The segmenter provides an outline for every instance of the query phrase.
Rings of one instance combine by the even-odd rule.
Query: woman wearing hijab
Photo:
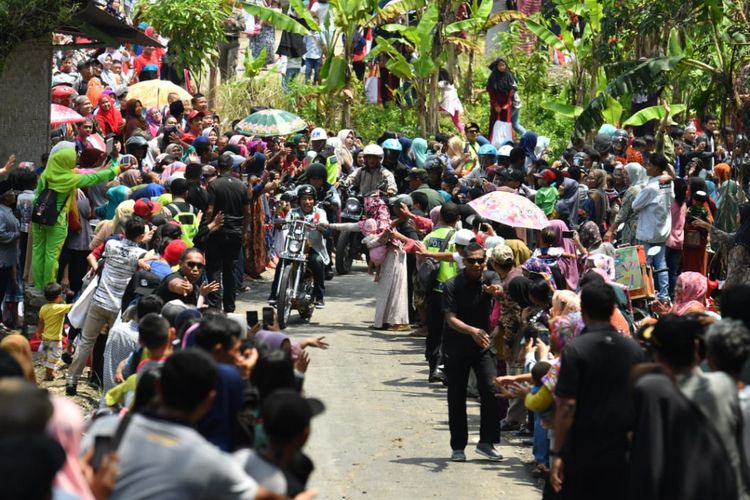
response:
[[[554,293],[552,299],[552,307],[550,313],[552,318],[563,316],[576,312],[580,312],[580,298],[573,290],[559,290]]]
[[[139,131],[145,134],[149,133],[148,123],[142,118],[143,106],[140,100],[134,99],[129,99],[125,104],[125,126],[123,134],[123,139],[126,140],[132,135]]]
[[[514,267],[519,267],[523,265],[531,256],[531,251],[523,241],[516,239],[506,239],[504,244],[510,247],[513,253]]]
[[[563,233],[569,230],[567,225],[561,220],[552,220],[547,227],[554,231],[556,239],[554,246],[563,248],[565,253],[577,255],[576,245],[571,238],[564,238]],[[565,279],[568,289],[572,290],[576,290],[578,286],[579,274],[577,261],[572,259],[559,259],[557,264]]]
[[[0,347],[8,352],[14,358],[21,368],[26,379],[36,385],[36,379],[33,362],[32,353],[29,341],[25,336],[16,333],[6,336],[0,343]]]
[[[118,228],[121,227],[125,220],[133,214],[135,204],[135,200],[125,200],[117,206],[114,217],[110,220],[103,220],[98,224],[94,230],[94,235],[90,244],[90,249],[93,250],[102,244],[114,234],[118,233]]]
[[[559,188],[560,196],[555,206],[558,217],[565,222],[571,227],[577,226],[578,222],[578,208],[579,204],[578,199],[579,184],[576,180],[566,177],[563,181]]]
[[[48,189],[56,193],[56,209],[59,214],[55,225],[43,225],[36,222],[32,223],[32,260],[33,280],[36,287],[41,289],[56,278],[60,253],[68,232],[68,218],[78,221],[78,212],[76,200],[76,189],[94,185],[111,180],[120,172],[120,166],[113,166],[94,173],[83,175],[74,172],[76,161],[76,153],[74,145],[69,142],[60,142],[52,149],[45,169],[40,177],[35,194],[35,204],[43,192]]]
[[[581,207],[585,214],[585,219],[594,221],[602,233],[604,233],[604,224],[608,221],[609,205],[608,198],[605,192],[606,182],[606,171],[599,169],[594,169],[589,174],[587,178],[588,192],[588,196]]]
[[[115,212],[120,203],[128,199],[130,195],[130,189],[124,185],[117,185],[119,186],[114,186],[108,189],[106,194],[108,202],[106,204],[96,208],[95,213],[96,217],[102,220],[107,219],[111,219],[115,216]]]
[[[423,138],[416,138],[412,141],[411,148],[411,154],[414,159],[414,165],[418,168],[424,168],[424,167],[428,152],[427,153],[428,146],[427,141]]]
[[[660,315],[673,314],[680,316],[684,316],[691,313],[705,313],[707,309],[706,304],[706,298],[708,287],[707,277],[699,273],[690,271],[691,272],[682,272],[678,277],[674,292],[674,304],[672,307],[659,301],[654,302],[652,306],[653,310]]]
[[[96,120],[103,135],[113,134],[118,135],[122,132],[124,121],[120,112],[116,109],[114,100],[110,94],[103,94],[100,98],[95,116]]]
[[[151,107],[147,109],[146,114],[147,131],[150,135],[153,138],[157,137],[160,129],[162,125],[162,116],[159,108],[155,107]]]
[[[265,225],[267,220],[268,204],[264,192],[266,184],[262,177],[265,168],[266,158],[264,154],[256,152],[251,159],[246,162],[245,169],[251,186],[248,194],[251,200],[250,209],[250,226],[245,251],[245,272],[253,278],[259,279],[261,274],[265,270],[268,258]]]
[[[66,458],[62,468],[58,471],[54,481],[54,489],[58,492],[60,497],[73,498],[80,500],[94,500],[95,497],[81,469],[80,460],[80,442],[85,429],[83,414],[77,405],[64,397],[52,395],[51,400],[53,408],[52,416],[48,422],[46,431],[49,436],[59,443],[65,452]]]
[[[401,155],[400,156],[399,161],[409,168],[415,167],[415,165],[411,155],[412,140],[406,137],[401,137],[397,138],[402,147]]]
[[[622,204],[613,224],[607,231],[604,238],[607,241],[611,241],[614,233],[622,223],[623,227],[619,234],[619,243],[623,245],[632,245],[636,244],[636,228],[638,217],[632,208],[632,203],[636,196],[646,184],[648,180],[646,169],[639,164],[633,162],[625,165],[623,175],[627,189],[622,199]]]
[[[731,179],[731,167],[725,163],[715,165],[714,170],[719,182],[717,189],[718,196],[717,203],[718,208],[715,223],[716,227],[721,230],[727,232],[734,232],[737,227],[736,215],[739,211],[742,203],[746,198],[739,185],[735,180]]]
[[[704,221],[693,221],[694,225],[710,231],[712,242],[717,244],[721,248],[728,252],[725,283],[722,289],[726,290],[736,285],[750,285],[750,251],[750,203],[745,203],[741,208],[739,214],[739,227],[735,233],[727,233]]]
[[[520,138],[518,146],[524,150],[526,157],[525,167],[527,168],[537,160],[537,156],[535,150],[537,144],[538,136],[533,132],[527,131]]]
[[[700,220],[712,225],[714,221],[709,203],[709,199],[705,191],[701,190],[692,191],[695,188],[705,187],[705,182],[696,176],[694,184],[691,178],[691,190],[685,221],[682,260],[681,268],[683,272],[688,271],[694,271],[705,275],[707,270],[708,256],[707,249],[709,232],[694,223]]]
[[[511,71],[508,67],[506,60],[502,58],[498,58],[488,66],[491,72],[487,82],[486,89],[490,97],[490,114],[488,134],[487,137],[491,137],[495,122],[499,120],[510,123],[513,122],[511,118],[513,95],[516,89],[516,83]]]

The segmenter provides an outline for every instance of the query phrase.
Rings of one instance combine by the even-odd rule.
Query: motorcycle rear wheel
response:
[[[336,246],[336,258],[335,256],[336,271],[338,275],[345,275],[351,273],[352,264],[354,257],[352,254],[353,236],[357,233],[352,233],[344,230],[339,236]]]

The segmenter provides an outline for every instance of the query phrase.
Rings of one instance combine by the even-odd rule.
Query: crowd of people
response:
[[[461,106],[447,76],[441,78],[445,112],[451,115],[459,133],[413,138],[388,129],[378,137],[361,137],[355,129],[329,130],[314,124],[290,136],[253,137],[235,132],[238,117],[221,120],[199,92],[189,102],[171,94],[167,106],[147,108],[127,95],[129,86],[168,71],[159,48],[123,48],[57,53],[51,100],[78,112],[85,121],[54,127],[51,151],[37,164],[11,157],[0,171],[0,301],[3,317],[0,348],[0,455],[8,475],[37,471],[34,480],[12,482],[7,498],[43,498],[52,491],[61,498],[311,498],[307,483],[314,464],[302,451],[322,402],[302,396],[310,348],[327,348],[324,337],[294,341],[270,318],[251,325],[237,310],[237,296],[269,269],[279,269],[289,220],[312,221],[309,256],[315,309],[325,307],[326,282],[334,278],[335,244],[342,232],[361,234],[376,296],[371,328],[425,337],[426,383],[447,385],[451,461],[466,461],[468,397],[481,401],[478,455],[498,462],[501,431],[532,438],[533,474],[545,480],[544,498],[747,498],[750,493],[750,396],[745,366],[750,350],[750,274],[750,203],[747,199],[750,141],[710,115],[678,125],[665,102],[664,120],[639,129],[603,125],[591,142],[575,136],[558,156],[548,149],[550,140],[520,126],[515,81],[505,59],[493,60],[487,87],[491,104],[489,129],[461,121]],[[509,226],[478,214],[469,202],[498,191],[529,199],[547,216],[547,226],[536,230]],[[43,364],[45,381],[55,381],[64,370],[66,395],[73,397],[88,365],[89,383],[101,389],[100,408],[84,433],[84,414],[71,400],[39,390],[33,357]],[[623,247],[642,257],[639,295],[623,281]],[[319,37],[305,39],[305,78],[316,78],[322,55]],[[364,213],[358,223],[340,220],[347,197],[360,197]],[[267,41],[268,27],[258,23],[255,36]],[[276,306],[278,271],[268,301]],[[14,331],[35,327],[30,339]],[[317,3],[322,26],[326,2]],[[31,299],[43,302],[37,313]]]

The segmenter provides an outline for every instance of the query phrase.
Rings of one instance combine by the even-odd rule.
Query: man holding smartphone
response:
[[[492,351],[494,343],[489,334],[489,318],[492,306],[491,286],[502,284],[499,276],[493,271],[484,271],[485,250],[474,241],[466,246],[463,259],[465,266],[462,272],[445,283],[443,295],[443,311],[445,315],[443,334],[443,350],[446,357],[445,370],[448,377],[448,397],[451,456],[451,461],[466,461],[464,450],[468,441],[468,431],[466,409],[467,386],[470,370],[476,374],[481,403],[480,414],[480,438],[475,451],[490,461],[498,461],[503,459],[493,445],[500,442],[499,409],[493,390],[493,381],[495,377],[495,355]]]

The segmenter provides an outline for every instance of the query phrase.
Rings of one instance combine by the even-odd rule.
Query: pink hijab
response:
[[[58,442],[66,452],[66,461],[55,477],[55,486],[66,493],[73,495],[82,500],[95,500],[87,482],[84,477],[79,464],[79,456],[80,442],[84,427],[84,420],[82,412],[76,404],[63,397],[52,395],[51,399],[54,411],[47,425],[47,434]]]
[[[680,316],[692,312],[705,311],[706,303],[707,281],[705,276],[697,272],[684,272],[679,275],[676,283],[675,300],[675,304],[673,310],[674,313]],[[677,293],[677,287],[681,287],[681,293]]]
[[[242,156],[248,156],[248,149],[246,145],[247,143],[247,138],[243,135],[238,134],[232,136],[229,141],[229,144],[235,145],[239,146],[240,150]],[[245,144],[240,144],[241,140],[245,140]]]
[[[579,277],[578,265],[576,260],[565,258],[558,259],[558,265],[565,279],[570,290],[576,290],[578,285]],[[568,226],[561,220],[552,220],[547,227],[552,228],[556,236],[555,246],[563,248],[566,253],[576,255],[576,249],[575,245],[571,239],[563,238],[563,232],[568,230]]]

